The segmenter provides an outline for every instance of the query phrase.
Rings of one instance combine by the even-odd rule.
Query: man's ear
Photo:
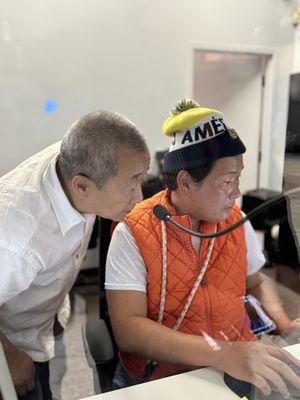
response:
[[[86,198],[88,196],[90,187],[91,185],[91,180],[85,176],[81,175],[75,175],[72,179],[72,185],[74,190],[77,194],[78,196]]]
[[[194,185],[194,182],[192,178],[189,173],[185,170],[181,170],[177,175],[177,181],[178,189],[182,192],[187,194]]]

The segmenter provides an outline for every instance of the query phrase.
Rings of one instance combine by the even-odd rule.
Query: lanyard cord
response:
[[[162,270],[161,291],[161,295],[159,313],[157,323],[162,324],[162,321],[164,312],[166,296],[167,274],[167,237],[166,222],[161,220],[162,234]],[[192,289],[178,319],[176,323],[172,329],[177,331],[183,320],[191,304],[195,294],[202,280],[208,266],[213,248],[215,240],[215,238],[212,238],[209,243],[209,247],[206,254],[204,262],[200,270],[197,280],[196,280]],[[143,379],[146,380],[151,376],[154,370],[158,364],[158,360],[150,360],[147,364],[143,374]]]
[[[161,297],[160,302],[159,315],[157,321],[160,325],[162,322],[165,304],[166,294],[167,271],[167,236],[166,223],[163,221],[161,221],[162,235],[162,270],[161,291]]]
[[[195,294],[202,280],[207,268],[211,255],[215,240],[213,237],[210,241],[208,250],[203,264],[200,270],[197,280],[196,280],[187,300],[176,323],[172,329],[176,331],[181,324],[191,304]],[[162,282],[161,297],[159,314],[157,322],[161,325],[163,316],[165,304],[166,294],[167,267],[167,238],[166,225],[165,221],[161,221],[162,229]]]

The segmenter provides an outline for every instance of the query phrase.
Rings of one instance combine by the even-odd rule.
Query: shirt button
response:
[[[76,254],[75,257],[77,260],[79,258],[79,254]]]

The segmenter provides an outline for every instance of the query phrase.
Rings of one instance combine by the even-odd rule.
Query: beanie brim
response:
[[[177,173],[181,170],[187,170],[201,167],[211,163],[220,158],[239,155],[245,153],[246,148],[238,136],[234,137],[227,132],[224,133],[204,142],[190,146],[184,147],[180,149],[167,153],[164,158],[164,172],[168,174],[172,173]]]

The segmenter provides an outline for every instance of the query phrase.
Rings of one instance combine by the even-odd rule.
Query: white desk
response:
[[[236,400],[240,398],[228,388],[223,381],[223,374],[213,368],[204,368],[193,371],[150,382],[106,393],[88,397],[81,400],[170,400],[193,400],[197,399],[206,400],[220,399],[225,400]],[[285,347],[288,351],[300,360],[300,344]]]

